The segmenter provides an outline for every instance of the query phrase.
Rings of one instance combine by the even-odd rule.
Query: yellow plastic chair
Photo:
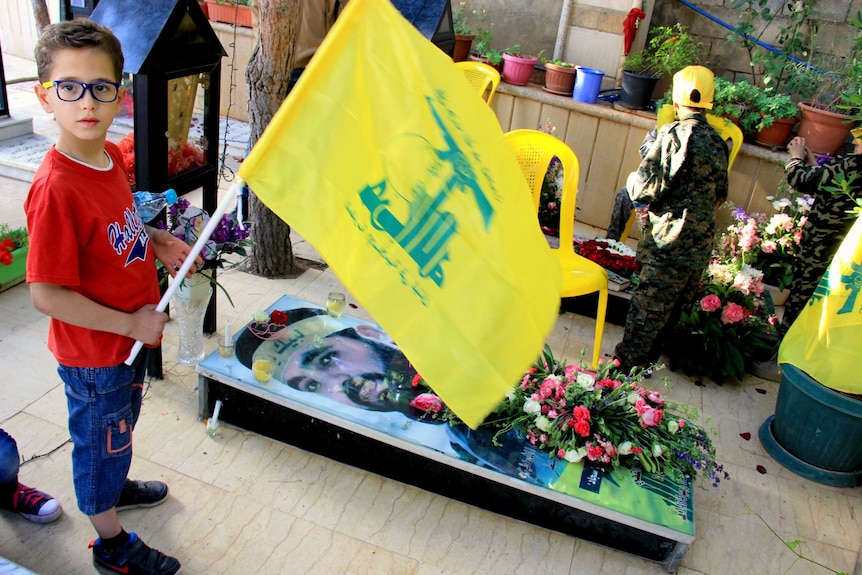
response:
[[[468,81],[486,102],[490,105],[493,96],[501,80],[500,74],[496,69],[491,66],[481,62],[471,61],[461,61],[454,64],[461,69]]]
[[[730,140],[731,147],[728,159],[728,173],[730,173],[733,164],[741,148],[744,137],[741,129],[732,122],[726,118],[709,113],[706,116],[708,122],[719,134],[726,141]],[[674,119],[675,111],[671,104],[666,104],[658,111],[657,118],[657,128]],[[619,241],[625,242],[628,237],[636,217],[636,212],[633,210],[630,215],[623,230]]]
[[[579,175],[579,166],[577,158],[569,146],[555,137],[541,131],[529,129],[521,129],[505,133],[506,140],[515,154],[532,195],[534,207],[538,211],[543,180],[553,158],[557,157],[563,166],[563,183],[560,202],[560,240],[558,249],[552,249],[559,261],[562,275],[561,297],[573,297],[599,292],[597,311],[592,366],[596,369],[599,360],[608,299],[608,278],[606,270],[597,264],[575,253],[573,245],[575,212]]]

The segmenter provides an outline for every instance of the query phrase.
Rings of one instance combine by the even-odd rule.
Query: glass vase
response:
[[[177,360],[181,364],[193,366],[203,360],[206,354],[204,346],[203,333],[203,321],[212,291],[210,278],[202,273],[196,273],[182,281],[171,299],[172,310],[178,320],[179,332]]]

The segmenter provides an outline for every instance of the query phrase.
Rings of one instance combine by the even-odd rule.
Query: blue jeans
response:
[[[143,382],[147,364],[147,349],[143,348],[131,367],[124,364],[106,368],[77,368],[60,365],[57,370],[64,383],[69,413],[69,431],[73,442],[72,463],[74,485],[79,509],[87,516],[100,514],[116,506],[130,467],[132,454],[132,433],[141,409]]]
[[[16,441],[6,432],[0,427],[0,485],[12,483],[17,483],[20,459]]]

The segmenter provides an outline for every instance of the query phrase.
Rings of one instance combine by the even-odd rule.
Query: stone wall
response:
[[[702,41],[709,54],[709,65],[718,74],[731,79],[750,76],[749,54],[739,43],[730,43],[726,40],[731,30],[715,22],[678,0],[655,0],[655,6],[652,16],[651,26],[670,26],[677,22],[688,25],[696,36]],[[847,55],[857,31],[848,23],[862,8],[862,0],[817,0],[814,18],[819,29],[816,38],[816,45],[827,52],[840,56]],[[740,11],[732,8],[734,0],[686,0],[691,4],[734,28],[740,19]],[[764,32],[760,39],[773,47],[777,44],[777,35],[787,22],[787,16],[780,12],[770,25],[763,28]],[[774,0],[768,3],[775,11],[784,3]]]

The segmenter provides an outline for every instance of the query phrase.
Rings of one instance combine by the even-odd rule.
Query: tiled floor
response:
[[[329,460],[224,424],[214,438],[206,435],[205,424],[197,419],[197,378],[194,369],[175,363],[176,322],[171,321],[165,333],[165,378],[150,382],[135,439],[134,477],[162,479],[170,484],[172,497],[160,507],[121,514],[124,525],[154,546],[181,559],[185,573],[202,575],[276,573],[461,574],[488,573],[657,574],[665,571],[653,563],[494,514]],[[795,476],[766,455],[756,436],[759,425],[772,413],[778,385],[752,377],[719,386],[707,380],[701,387],[680,374],[668,373],[668,397],[698,407],[715,430],[720,457],[733,477],[716,489],[697,489],[695,496],[697,538],[683,558],[680,574],[817,574],[830,572],[798,558],[766,527],[761,518],[785,541],[803,540],[799,550],[810,558],[841,572],[862,575],[862,489],[827,488]],[[53,525],[34,525],[9,512],[0,512],[0,555],[43,575],[71,575],[93,573],[87,542],[94,536],[88,522],[76,509],[72,487],[65,401],[53,359],[45,347],[48,320],[31,307],[27,285],[22,284],[0,294],[0,425],[16,438],[26,463],[21,468],[21,480],[49,492],[61,500],[67,513]],[[327,293],[341,284],[330,270],[311,265],[290,279],[269,280],[232,270],[220,278],[237,304],[233,309],[220,294],[218,324],[240,325],[284,293],[323,305]],[[561,316],[548,342],[557,353],[573,358],[592,343],[593,320],[566,312]],[[0,221],[21,224],[27,182],[0,177]],[[621,336],[621,327],[607,324],[602,351],[608,354]],[[313,249],[300,244],[298,253],[313,259]],[[38,117],[34,125],[50,127],[50,118]],[[216,349],[217,335],[207,340],[207,351]],[[352,313],[367,317],[361,308]]]

